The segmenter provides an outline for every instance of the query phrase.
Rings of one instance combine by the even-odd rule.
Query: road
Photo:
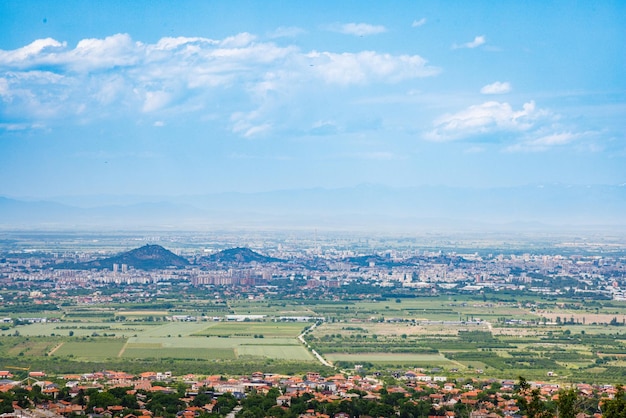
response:
[[[308,329],[301,333],[298,337],[298,338],[301,342],[301,343],[311,350],[312,354],[325,366],[330,367],[335,367],[332,363],[327,360],[315,350],[311,348],[309,344],[305,341],[304,337],[308,332],[312,332],[317,326],[317,322]]]
[[[231,412],[226,415],[226,418],[235,418],[238,412],[241,411],[242,407],[240,406],[238,406],[234,408],[233,409]]]

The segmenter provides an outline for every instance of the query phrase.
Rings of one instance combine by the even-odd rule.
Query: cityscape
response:
[[[291,416],[308,417],[353,416],[527,416],[533,411],[526,398],[547,415],[560,408],[600,417],[604,406],[622,402],[620,384],[626,374],[623,362],[626,315],[623,290],[626,285],[626,242],[618,238],[592,239],[519,236],[505,245],[492,235],[456,237],[442,236],[403,237],[301,232],[255,232],[238,240],[234,233],[42,233],[7,231],[0,258],[2,369],[5,415],[18,410],[20,415],[161,416],[172,414],[183,416]],[[569,406],[559,403],[567,395],[576,401]]]
[[[626,10],[626,2],[413,1],[153,0],[0,0],[0,418],[499,418],[626,418]]]

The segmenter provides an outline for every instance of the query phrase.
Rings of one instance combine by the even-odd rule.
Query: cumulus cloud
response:
[[[217,44],[220,42],[211,39],[198,37],[164,37],[159,40],[152,48],[159,50],[173,50],[181,46],[187,46],[193,48],[193,45],[196,45],[204,43],[211,45]]]
[[[159,120],[181,113],[197,112],[202,117],[216,112],[231,124],[232,132],[249,137],[265,134],[276,125],[277,117],[272,120],[267,113],[290,106],[290,100],[305,91],[318,91],[337,85],[348,86],[378,83],[396,83],[406,80],[437,75],[441,69],[430,65],[420,55],[398,55],[367,51],[346,53],[322,51],[304,52],[294,45],[280,46],[272,42],[261,41],[251,33],[242,33],[222,39],[212,39],[200,37],[165,37],[152,44],[135,41],[127,34],[118,34],[99,39],[83,39],[73,47],[50,38],[42,39],[15,50],[0,51],[0,116],[6,120],[37,121],[53,118],[68,118],[80,116],[82,121],[93,118],[127,117],[134,114],[149,113]],[[352,32],[373,33],[382,29],[369,25],[355,25]],[[229,116],[243,110],[250,116],[250,109],[262,110],[251,117],[229,120]]]
[[[489,101],[478,105],[474,105],[456,113],[444,115],[434,121],[434,129],[424,135],[425,139],[437,142],[444,142],[464,140],[491,141],[503,144],[503,152],[542,152],[558,147],[570,146],[574,144],[579,147],[593,150],[598,134],[591,131],[577,132],[564,126],[559,120],[560,116],[543,109],[538,109],[534,101],[525,102],[520,109],[516,110],[507,102]],[[484,151],[483,147],[472,146],[465,151],[469,153]]]
[[[43,53],[49,53],[59,48],[63,48],[67,45],[51,38],[46,38],[37,40],[36,40],[30,44],[18,49],[10,51],[6,51],[0,50],[0,63],[7,65],[14,65],[19,67],[24,64],[39,56]]]
[[[426,18],[422,18],[418,20],[414,20],[412,24],[412,27],[418,27],[423,26],[426,22],[427,21]]]
[[[507,93],[511,91],[511,86],[509,82],[501,82],[497,81],[493,83],[486,85],[479,91],[483,94],[488,95],[503,94]]]
[[[374,35],[386,32],[386,28],[381,25],[374,25],[363,23],[349,23],[345,24],[339,25],[334,29],[338,32],[351,35],[360,36]]]
[[[79,42],[74,49],[67,50],[67,44],[48,38],[36,41],[22,48],[11,51],[0,51],[0,67],[8,67],[14,69],[24,69],[48,66],[56,66],[75,71],[89,71],[126,65],[133,65],[141,58],[141,44],[133,42],[128,34],[117,34],[103,39],[84,39]]]
[[[474,40],[463,44],[453,44],[452,48],[454,49],[467,48],[472,49],[480,46],[486,43],[486,39],[485,35],[475,36]]]
[[[406,79],[432,76],[441,72],[438,68],[427,65],[427,61],[418,55],[411,56],[407,55],[394,56],[389,54],[381,54],[371,51],[365,51],[358,53],[344,53],[340,54],[327,52],[314,52],[307,54],[314,66],[313,71],[327,82],[334,84],[361,84],[374,81],[381,82],[396,82]]]
[[[537,109],[534,101],[526,102],[520,110],[514,110],[510,104],[505,102],[490,101],[479,105],[474,105],[454,114],[447,114],[434,121],[435,128],[426,135],[427,139],[440,142],[453,140],[501,131],[520,132],[531,129],[537,120],[546,116],[547,112]]]

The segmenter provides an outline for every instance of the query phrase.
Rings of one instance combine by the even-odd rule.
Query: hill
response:
[[[247,248],[234,248],[221,251],[202,258],[202,262],[226,264],[235,263],[250,263],[255,262],[260,264],[269,263],[284,262],[284,260],[263,255],[251,250]]]
[[[173,267],[180,268],[189,265],[188,260],[175,254],[159,245],[145,245],[145,246],[122,253],[108,258],[81,263],[66,263],[54,266],[55,269],[78,269],[82,270],[97,269],[107,269],[112,270],[114,264],[120,265],[125,264],[136,269],[147,270],[165,269]]]

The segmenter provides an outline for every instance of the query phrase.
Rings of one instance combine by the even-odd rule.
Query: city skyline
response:
[[[0,104],[0,195],[15,198],[40,199],[102,195],[160,196],[198,195],[231,192],[254,193],[317,188],[336,189],[372,184],[394,188],[433,186],[486,189],[538,185],[626,185],[626,147],[624,142],[626,5],[620,2],[585,3],[555,2],[549,4],[502,2],[442,3],[434,2],[321,2],[297,4],[286,2],[45,2],[0,2]]]

